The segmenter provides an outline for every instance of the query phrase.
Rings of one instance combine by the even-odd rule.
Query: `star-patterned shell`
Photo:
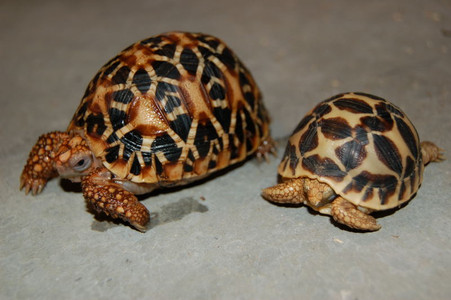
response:
[[[362,93],[347,93],[335,96],[320,103],[303,118],[289,139],[286,150],[278,171],[283,178],[295,178],[306,177],[318,180],[329,185],[335,192],[356,205],[377,210],[393,208],[408,200],[416,193],[422,180],[423,166],[418,133],[414,126],[403,112],[393,104],[379,97]]]
[[[256,151],[263,141],[269,137],[269,118],[261,99],[261,94],[252,76],[230,48],[217,38],[203,34],[180,32],[169,32],[137,42],[124,50],[104,65],[90,83],[67,130],[83,130],[93,152],[115,176],[140,183],[157,183],[169,185],[199,177],[241,161]]]

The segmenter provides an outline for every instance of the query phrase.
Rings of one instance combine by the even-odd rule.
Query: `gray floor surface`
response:
[[[276,169],[282,155],[284,139],[305,114],[319,101],[344,91],[364,91],[389,99],[402,108],[414,123],[422,139],[432,140],[449,152],[451,148],[451,6],[450,0],[348,1],[317,0],[305,1],[83,1],[4,1],[0,3],[0,55],[2,71],[0,75],[0,299],[451,299],[451,186],[450,161],[429,165],[425,171],[423,184],[416,197],[407,206],[379,217],[382,230],[372,233],[356,233],[335,225],[329,217],[316,214],[304,207],[292,208],[273,205],[260,198],[260,189],[276,183]],[[261,165],[254,160],[204,183],[175,191],[158,193],[142,201],[154,215],[151,230],[144,234],[89,212],[80,192],[58,180],[51,181],[40,196],[27,196],[19,190],[19,177],[31,147],[41,133],[65,128],[76,108],[87,84],[101,65],[131,43],[143,38],[170,30],[199,31],[216,35],[226,41],[251,70],[263,93],[266,105],[271,113],[273,135],[280,143],[279,156]]]

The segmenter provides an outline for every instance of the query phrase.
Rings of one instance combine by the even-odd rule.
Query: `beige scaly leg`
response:
[[[381,227],[377,222],[375,218],[357,209],[355,205],[350,202],[339,196],[332,203],[331,214],[334,220],[349,227],[360,230],[369,231],[375,231],[380,229]]]

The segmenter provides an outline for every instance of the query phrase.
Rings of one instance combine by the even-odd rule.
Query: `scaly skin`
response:
[[[268,188],[264,189],[262,194],[267,200],[278,203],[289,203],[296,204],[303,203],[308,206],[321,213],[330,215],[338,222],[352,228],[365,231],[374,231],[380,229],[375,218],[361,211],[354,205],[340,196],[333,199],[334,194],[332,190],[328,185],[312,179],[304,178],[294,178]]]
[[[133,194],[127,191],[117,182],[112,177],[111,173],[101,166],[101,162],[93,158],[90,149],[83,137],[77,133],[59,132],[52,132],[43,135],[39,138],[36,144],[32,149],[21,176],[20,183],[20,189],[24,188],[27,194],[31,191],[33,195],[40,193],[45,186],[48,180],[59,175],[74,181],[82,181],[83,196],[94,208],[98,212],[102,212],[114,218],[120,218],[129,223],[140,231],[146,231],[146,225],[149,221],[150,217],[148,210],[137,199]],[[92,163],[85,169],[76,171],[73,160],[74,158],[76,163],[78,159],[83,160],[92,159]]]
[[[37,142],[30,152],[27,162],[23,170],[20,180],[20,189],[25,188],[25,193],[27,194],[31,191],[33,195],[39,194],[45,186],[48,180],[59,175],[55,168],[54,163],[55,155],[63,141],[67,139],[70,135],[66,132],[61,132],[55,131],[40,136]]]
[[[110,177],[110,172],[103,168],[97,168],[87,176],[82,177],[82,188],[84,197],[93,207],[98,212],[102,212],[114,218],[120,218],[125,221],[130,223],[134,227],[140,231],[145,232],[146,230],[146,225],[150,219],[149,213],[145,206],[139,202],[137,198],[131,193],[125,190]]]
[[[433,143],[429,141],[425,141],[421,142],[421,150],[423,158],[423,162],[425,166],[426,165],[431,162],[439,162],[445,160],[444,153],[443,155],[444,149],[440,148]]]
[[[304,179],[291,179],[283,182],[272,187],[269,187],[263,190],[262,195],[264,198],[270,201],[283,204],[285,203],[294,204],[299,204],[304,203],[306,199],[303,191],[304,187]]]
[[[334,220],[349,227],[359,230],[368,231],[375,231],[380,229],[381,227],[377,222],[375,218],[357,209],[355,205],[341,197],[337,197],[332,203],[331,214]]]

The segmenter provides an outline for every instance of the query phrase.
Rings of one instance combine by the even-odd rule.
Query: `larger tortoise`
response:
[[[440,148],[430,142],[420,142],[416,129],[404,113],[392,103],[379,97],[363,93],[347,93],[338,95],[321,102],[304,117],[294,131],[289,139],[284,156],[279,166],[278,172],[282,182],[272,187],[264,189],[263,196],[268,200],[280,203],[302,203],[323,214],[330,215],[338,222],[355,229],[373,231],[380,228],[375,218],[370,215],[371,212],[394,208],[411,199],[421,185],[424,166],[430,162],[444,159]]]
[[[98,211],[126,221],[139,230],[144,231],[149,220],[149,212],[133,195],[151,192],[154,188],[181,185],[202,178],[211,173],[242,161],[254,153],[266,153],[271,147],[268,114],[261,100],[261,94],[252,76],[231,49],[218,38],[200,33],[168,32],[138,42],[125,49],[102,67],[89,84],[78,108],[66,131],[62,132],[57,131],[42,135],[32,149],[21,176],[20,187],[35,194],[40,193],[50,178],[58,176],[81,182],[84,197]]]

